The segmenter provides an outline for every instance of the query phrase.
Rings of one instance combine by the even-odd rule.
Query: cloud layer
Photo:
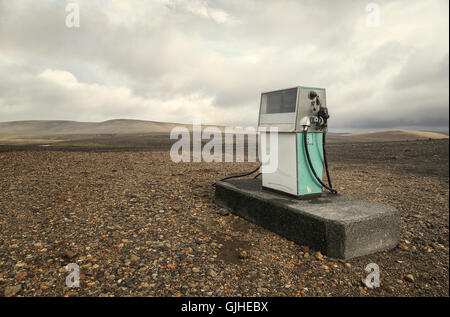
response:
[[[331,120],[330,130],[345,131],[402,128],[448,130],[449,76],[448,1],[375,1],[380,7],[380,27],[367,27],[366,1],[256,1],[179,1],[175,0],[143,1],[92,0],[88,1],[0,1],[0,121],[35,119],[62,119],[84,121],[100,121],[115,118],[130,118],[159,121],[188,122],[200,117],[204,123],[232,125],[256,125],[260,92],[299,85],[326,87]],[[65,7],[68,2],[78,2],[80,9],[80,28],[67,28]]]

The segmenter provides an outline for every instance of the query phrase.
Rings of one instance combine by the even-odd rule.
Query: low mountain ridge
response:
[[[158,138],[158,143],[171,142],[168,136],[171,130],[176,127],[184,127],[192,132],[192,124],[186,124],[127,119],[114,119],[101,122],[82,122],[63,120],[36,120],[5,122],[0,122],[0,144],[12,145],[17,144],[51,144],[63,142],[73,144],[83,143],[91,146],[100,145],[113,145],[118,144],[130,146],[150,146]],[[360,132],[346,134],[328,133],[327,142],[332,143],[386,142],[434,139],[449,139],[448,133],[444,133],[429,131],[399,130],[388,130],[390,131]],[[218,128],[223,131],[223,125]],[[209,125],[202,125],[203,129]]]

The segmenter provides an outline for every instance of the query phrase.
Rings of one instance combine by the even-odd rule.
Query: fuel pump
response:
[[[277,149],[270,149],[270,142],[265,142],[265,148],[259,151],[265,150],[267,154],[272,150],[277,152],[278,163],[274,172],[264,172],[257,174],[255,178],[262,174],[262,187],[275,190],[301,197],[320,195],[324,188],[334,194],[338,193],[332,186],[328,168],[325,146],[329,115],[326,100],[326,92],[324,88],[298,86],[293,88],[261,93],[258,127],[267,129],[259,129],[260,148],[262,144],[261,139],[264,135],[266,140],[270,137],[267,128],[276,127],[278,131]],[[261,166],[247,173],[225,177],[219,181],[251,175],[259,170]],[[323,181],[324,170],[327,176],[328,186]],[[271,162],[262,162],[263,167]]]
[[[332,193],[338,193],[332,186],[327,165],[325,146],[329,115],[326,100],[326,92],[324,88],[298,86],[298,87],[262,93],[261,98],[258,127],[263,128],[278,127],[278,166],[274,172],[268,173],[262,172],[262,187],[284,192],[292,195],[301,196],[320,194],[324,188]],[[327,176],[328,186],[323,181],[324,170]],[[266,152],[270,152],[270,142],[266,142]],[[264,133],[270,132],[260,132],[260,136]]]

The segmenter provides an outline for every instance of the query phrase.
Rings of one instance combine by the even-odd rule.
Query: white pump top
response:
[[[279,132],[302,132],[307,125],[309,132],[326,132],[327,128],[328,110],[326,104],[326,94],[324,88],[317,88],[298,86],[298,87],[262,93],[261,98],[259,118],[258,126],[267,128],[274,127],[278,127]]]

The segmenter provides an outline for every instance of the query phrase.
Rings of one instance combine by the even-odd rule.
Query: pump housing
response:
[[[297,196],[302,196],[318,194],[322,193],[322,186],[313,173],[306,155],[303,133],[307,133],[307,146],[310,159],[316,174],[322,181],[324,169],[323,134],[327,132],[329,115],[326,100],[326,92],[324,88],[318,88],[302,86],[292,88],[261,93],[259,119],[258,126],[265,128],[278,127],[278,167],[273,173],[264,173],[264,164],[269,164],[263,161],[262,186],[271,189]],[[270,142],[266,142],[266,149],[260,149],[270,153]],[[266,132],[260,132],[260,138],[262,133],[270,133]]]

